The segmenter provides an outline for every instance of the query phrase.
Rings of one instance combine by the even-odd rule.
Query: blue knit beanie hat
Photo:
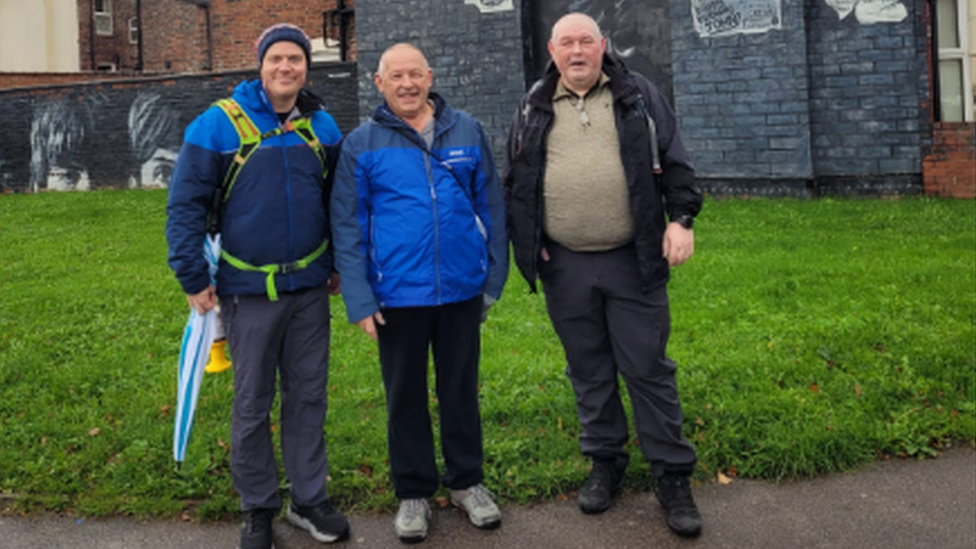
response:
[[[310,41],[306,34],[296,25],[288,23],[280,23],[271,26],[264,30],[255,42],[258,60],[260,66],[267,51],[274,43],[281,41],[290,41],[300,46],[304,52],[306,59],[306,67],[310,66],[311,58],[311,46]]]

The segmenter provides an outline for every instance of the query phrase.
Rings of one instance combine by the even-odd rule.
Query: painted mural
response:
[[[483,13],[489,13],[513,10],[514,6],[512,0],[464,0],[464,3],[468,5],[474,5]]]
[[[661,89],[670,100],[672,94],[670,32],[666,0],[552,0],[545,2],[537,2],[530,4],[533,33],[533,79],[541,76],[549,59],[547,46],[552,25],[563,15],[570,12],[580,12],[588,14],[596,20],[608,42],[608,49],[629,67],[645,76]]]
[[[904,21],[908,14],[907,9],[901,0],[823,0],[837,12],[839,19],[844,20],[853,13],[857,21],[862,24],[888,23]]]
[[[82,84],[24,91],[13,90],[0,92],[0,167],[0,192],[86,191],[107,188],[167,188],[180,147],[185,127],[217,98],[228,96],[235,84],[252,74],[236,72],[219,75],[194,75],[165,80],[130,81],[108,84]],[[310,74],[311,88],[325,100],[342,131],[350,131],[358,122],[356,84],[349,64],[336,63],[312,68]]]
[[[691,4],[695,30],[702,37],[718,37],[736,34],[761,33],[782,28],[782,17],[781,0],[692,0]]]

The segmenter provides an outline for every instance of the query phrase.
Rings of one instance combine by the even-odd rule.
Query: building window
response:
[[[128,20],[128,38],[130,44],[138,44],[139,40],[139,31],[138,18],[133,17]]]
[[[113,63],[98,63],[96,70],[99,72],[116,72],[116,65]]]
[[[113,29],[111,0],[94,0],[94,17],[96,34],[101,35],[113,35]]]
[[[967,31],[967,7],[966,0],[936,0],[936,33],[938,53],[938,74],[940,121],[947,122],[973,121],[973,81],[970,69],[969,49],[969,35]]]

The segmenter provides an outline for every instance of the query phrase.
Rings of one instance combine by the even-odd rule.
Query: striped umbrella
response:
[[[178,368],[178,394],[173,447],[174,459],[181,464],[185,457],[188,440],[190,435],[201,384],[218,322],[216,310],[212,309],[201,316],[192,307],[183,337]],[[214,281],[220,254],[220,235],[207,235],[203,253],[207,260],[212,282]]]

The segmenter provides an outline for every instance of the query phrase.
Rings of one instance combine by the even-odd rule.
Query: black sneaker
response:
[[[317,506],[309,507],[298,506],[291,502],[287,511],[287,517],[290,522],[297,527],[308,531],[314,539],[324,543],[331,543],[349,538],[350,528],[347,519],[332,507],[327,500]]]
[[[242,527],[240,542],[238,549],[273,549],[273,533],[272,524],[277,511],[270,509],[254,509],[249,511],[244,511],[244,523]]]
[[[667,515],[667,524],[674,532],[682,536],[692,537],[697,536],[701,533],[702,525],[702,518],[693,499],[689,482],[689,477],[672,474],[666,474],[656,481],[655,494],[658,500],[665,510]]]
[[[588,479],[584,486],[580,489],[578,497],[578,505],[582,512],[588,514],[602,513],[610,507],[613,496],[619,493],[629,458],[625,455],[612,460],[605,460],[593,459],[592,468]]]

